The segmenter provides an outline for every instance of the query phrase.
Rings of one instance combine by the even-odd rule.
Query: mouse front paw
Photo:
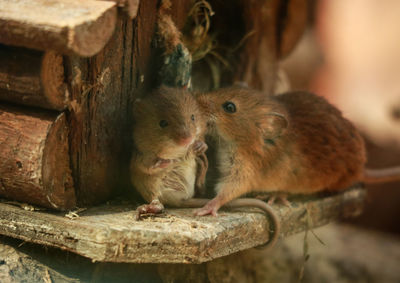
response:
[[[194,153],[197,155],[201,155],[201,154],[205,153],[205,152],[208,148],[207,144],[204,142],[200,140],[196,140],[194,143],[192,148]]]

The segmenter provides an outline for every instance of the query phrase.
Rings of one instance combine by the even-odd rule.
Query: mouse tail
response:
[[[366,169],[364,170],[364,174],[363,181],[367,184],[382,183],[389,182],[400,181],[400,166],[398,167],[392,167],[380,169]]]

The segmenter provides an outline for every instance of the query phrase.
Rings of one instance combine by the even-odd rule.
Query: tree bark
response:
[[[33,0],[29,1],[19,0],[12,1],[6,0],[0,0],[0,6],[2,7],[0,11],[0,42],[9,45],[13,45],[42,50],[53,50],[63,54],[76,54],[80,56],[92,56],[101,50],[105,45],[111,36],[114,30],[117,16],[116,4],[112,2],[101,1],[59,0],[50,1],[42,0]]]
[[[38,51],[21,48],[17,48],[0,45],[0,100],[13,102],[14,103],[28,105],[57,110],[62,110],[66,108],[68,104],[68,94],[64,76],[63,57],[51,51],[45,52]]]
[[[51,208],[65,210],[76,206],[76,201],[69,161],[68,134],[65,115],[51,112],[30,111],[15,107],[0,105],[0,195],[7,198]]]

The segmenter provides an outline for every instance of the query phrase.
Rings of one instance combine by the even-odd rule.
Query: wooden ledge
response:
[[[37,211],[30,211],[5,203],[0,203],[0,234],[17,238],[31,242],[58,247],[84,256],[96,261],[143,263],[199,263],[207,261],[259,245],[268,241],[269,235],[268,220],[262,212],[255,209],[243,209],[232,211],[221,211],[218,217],[193,217],[191,209],[168,209],[165,214],[139,221],[135,220],[134,206],[125,204],[107,205],[91,208],[79,213],[79,217],[72,219],[66,217],[62,214]],[[303,198],[303,200],[293,200],[291,208],[280,205],[274,205],[282,221],[282,236],[287,236],[304,230],[308,227],[313,228],[326,224],[343,216],[347,217],[357,215],[361,212],[365,196],[365,190],[357,186],[342,193],[319,198]]]
[[[103,1],[85,0],[87,1],[73,0],[55,0],[51,1],[41,0],[0,0],[0,42],[9,45],[13,45],[42,50],[53,50],[62,54],[75,54],[81,56],[92,56],[101,50],[109,40],[114,31],[117,16],[116,3]]]

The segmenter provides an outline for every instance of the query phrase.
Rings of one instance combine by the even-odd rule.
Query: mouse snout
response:
[[[188,131],[186,134],[186,132],[179,135],[178,136],[175,140],[176,143],[181,146],[185,146],[190,145],[193,141],[193,137]]]

